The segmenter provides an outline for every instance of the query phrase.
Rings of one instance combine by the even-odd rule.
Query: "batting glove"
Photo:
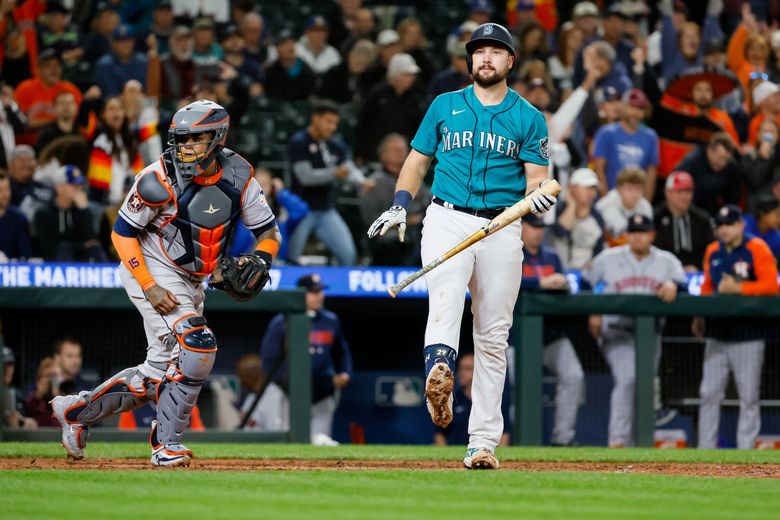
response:
[[[556,203],[557,199],[555,196],[538,191],[534,191],[529,197],[531,207],[531,211],[535,216],[540,216],[551,208]]]
[[[367,234],[369,238],[374,238],[377,234],[383,237],[388,230],[396,226],[398,227],[399,241],[404,243],[404,238],[406,226],[406,217],[407,213],[405,208],[400,205],[394,205],[389,209],[382,213],[373,223],[370,227]]]

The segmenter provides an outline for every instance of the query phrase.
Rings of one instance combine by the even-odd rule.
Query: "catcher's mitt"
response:
[[[224,290],[234,301],[245,302],[255,297],[263,288],[270,279],[269,271],[271,266],[257,254],[245,254],[238,257],[222,257],[209,280],[209,286],[214,288]]]

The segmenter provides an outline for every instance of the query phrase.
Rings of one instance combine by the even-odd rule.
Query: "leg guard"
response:
[[[137,366],[121,371],[90,392],[84,391],[79,396],[79,400],[68,408],[64,414],[66,421],[73,424],[77,423],[89,426],[113,414],[131,410],[154,398],[158,381],[144,375]]]
[[[163,445],[179,444],[184,430],[189,422],[190,414],[195,404],[201,388],[213,366],[217,349],[216,339],[213,333],[206,325],[206,320],[203,316],[191,315],[183,318],[174,324],[174,330],[178,343],[174,350],[173,357],[165,377],[158,387],[157,394],[157,424],[150,438],[153,450]]]

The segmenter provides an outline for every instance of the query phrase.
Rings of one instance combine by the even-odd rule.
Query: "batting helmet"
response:
[[[513,38],[507,29],[500,24],[492,23],[485,23],[476,28],[473,32],[470,39],[466,44],[467,57],[466,56],[469,73],[471,74],[473,63],[472,56],[478,47],[480,43],[497,43],[504,47],[516,58]],[[513,64],[509,71],[510,73],[515,64]]]
[[[184,178],[188,179],[200,174],[213,162],[224,146],[229,126],[229,115],[225,108],[211,101],[201,99],[187,105],[176,112],[170,125],[168,145],[174,149],[174,161],[179,172]],[[207,132],[213,134],[210,140],[205,143],[207,147],[204,152],[195,156],[183,153],[182,149],[186,147],[187,136]]]

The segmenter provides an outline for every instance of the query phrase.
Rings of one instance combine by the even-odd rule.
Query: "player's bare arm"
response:
[[[403,242],[405,233],[407,208],[418,191],[433,158],[412,149],[405,161],[399,176],[396,186],[395,196],[392,207],[381,214],[370,227],[367,233],[370,239],[378,235],[383,236],[391,228],[398,226],[399,241]]]

